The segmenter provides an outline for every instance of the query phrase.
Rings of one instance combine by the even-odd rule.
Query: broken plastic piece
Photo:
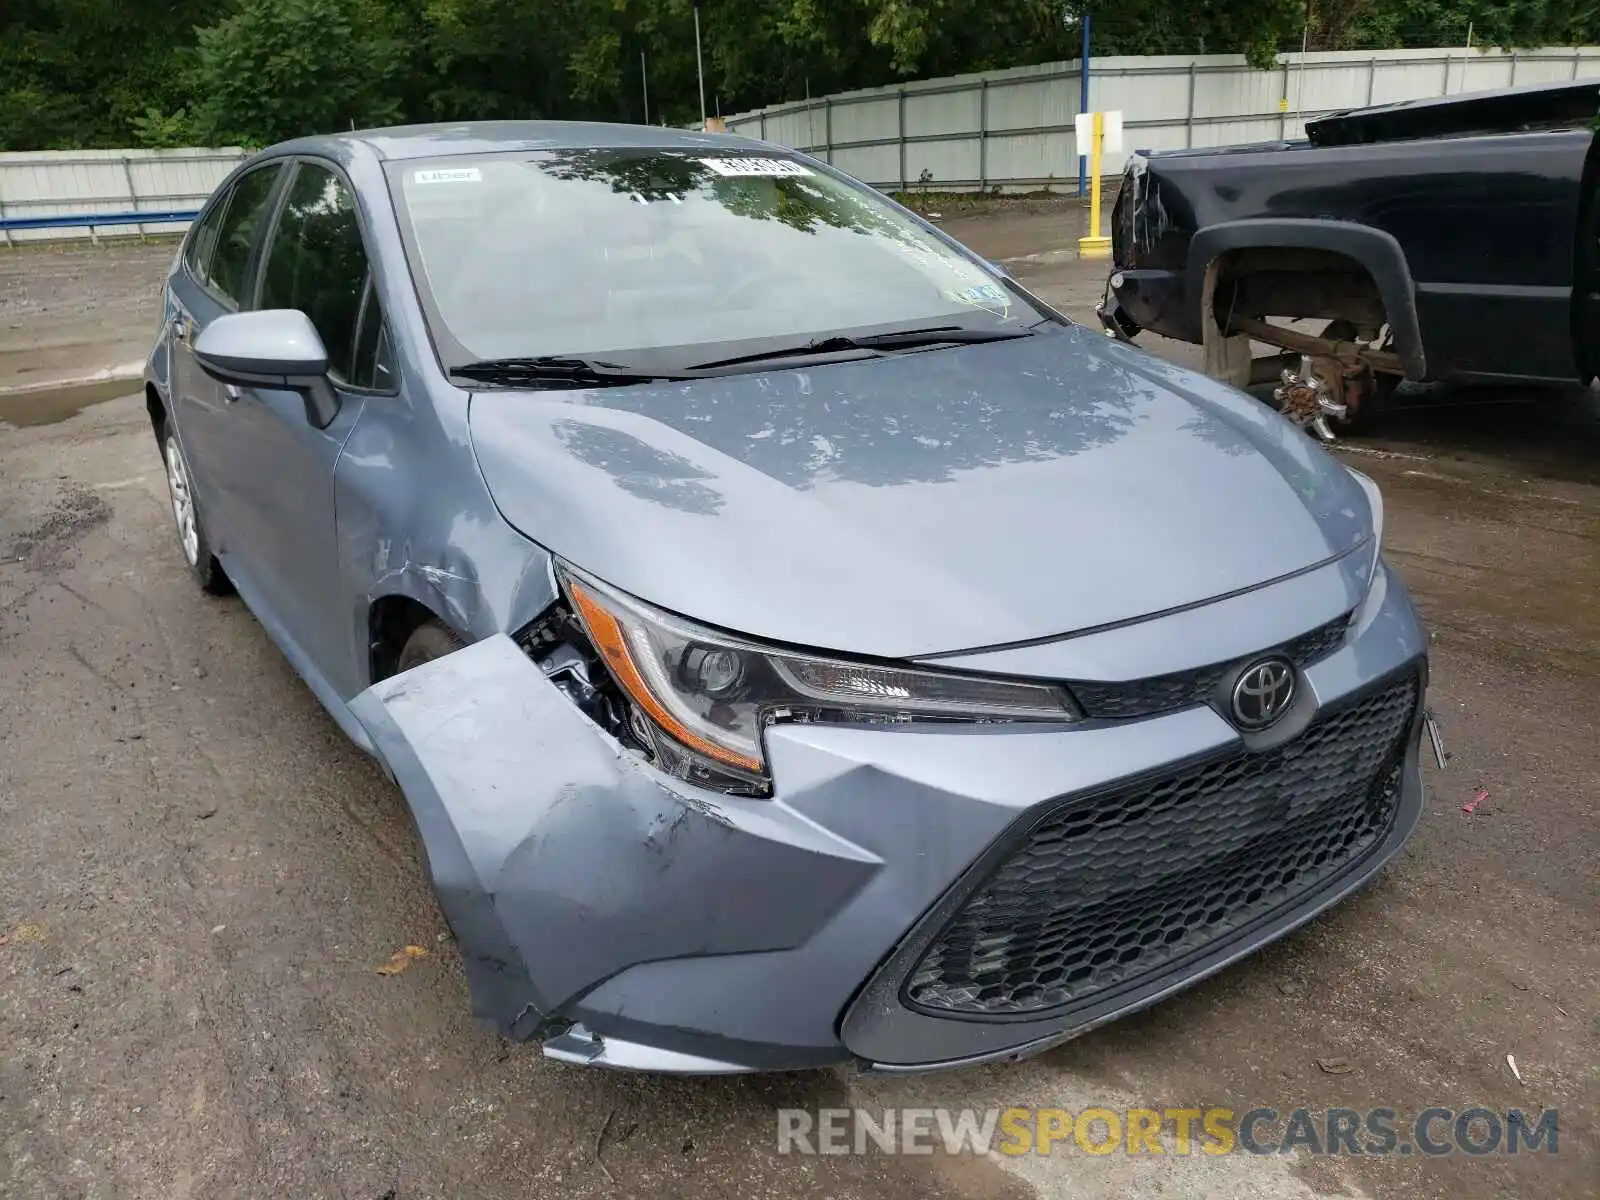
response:
[[[1423,716],[1424,722],[1431,744],[1438,768],[1442,770],[1446,768],[1448,757],[1437,722],[1430,710],[1425,710]]]
[[[634,1043],[615,1038],[604,1038],[588,1030],[581,1024],[575,1024],[565,1031],[546,1040],[542,1047],[544,1056],[553,1060],[581,1066],[593,1065],[625,1070],[709,1076],[744,1073],[752,1069],[746,1066]]]

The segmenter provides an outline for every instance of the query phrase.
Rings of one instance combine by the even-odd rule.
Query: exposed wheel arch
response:
[[[418,627],[408,638],[399,658],[397,671],[404,672],[464,648],[467,641],[447,625],[437,620],[430,620]]]
[[[1206,264],[1200,307],[1206,374],[1239,387],[1276,381],[1272,402],[1284,415],[1324,440],[1335,440],[1334,426],[1350,431],[1371,426],[1409,365],[1393,349],[1394,333],[1380,281],[1359,261],[1345,254],[1316,246],[1286,247],[1245,246],[1227,250]],[[1279,351],[1257,359],[1252,348],[1257,341]],[[1323,321],[1321,333],[1308,332],[1300,322]]]
[[[1209,226],[1195,234],[1190,244],[1187,274],[1190,305],[1200,310],[1202,322],[1214,322],[1214,313],[1205,309],[1207,276],[1217,281],[1213,306],[1220,310],[1234,300],[1233,282],[1253,277],[1267,308],[1260,314],[1332,317],[1361,317],[1373,298],[1380,307],[1380,320],[1390,326],[1394,352],[1400,357],[1406,379],[1424,380],[1426,364],[1410,271],[1399,242],[1384,231],[1347,222],[1298,219],[1252,219]],[[1319,278],[1343,285],[1345,306],[1338,311],[1302,311],[1316,306],[1315,289],[1291,282],[1299,278]],[[1273,310],[1278,298],[1288,306]],[[1281,274],[1284,280],[1261,278]]]
[[[369,651],[369,682],[376,682],[397,673],[401,654],[408,640],[417,629],[430,622],[439,624],[457,635],[463,643],[470,640],[462,636],[444,616],[411,596],[395,594],[377,598],[370,607],[368,617]]]
[[[1376,327],[1386,322],[1386,307],[1379,283],[1361,263],[1341,253],[1319,249],[1249,248],[1227,251],[1212,264],[1218,276],[1213,303],[1215,318],[1222,322],[1230,309],[1242,316],[1291,316],[1351,321],[1354,325]]]

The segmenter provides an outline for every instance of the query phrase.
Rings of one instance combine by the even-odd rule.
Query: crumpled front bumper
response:
[[[941,1018],[905,1008],[898,995],[909,941],[926,934],[991,846],[1030,814],[1079,792],[1239,746],[1239,734],[1208,706],[1120,723],[1092,722],[1066,729],[1013,726],[772,726],[766,742],[777,794],[770,800],[729,798],[667,778],[621,748],[577,710],[507,636],[497,636],[383,682],[351,704],[413,808],[441,904],[460,945],[476,1014],[514,1036],[543,1038],[557,1058],[647,1069],[699,1073],[815,1066],[852,1059],[882,1070],[925,1069],[1033,1052],[1194,982],[1308,919],[1372,876],[1398,849],[1417,822],[1421,797],[1413,727],[1398,817],[1382,846],[1336,880],[1248,933],[1118,999],[1089,1018],[992,1021]],[[1426,638],[1399,582],[1381,566],[1344,647],[1306,670],[1304,679],[1320,706],[1332,705],[1423,659]]]
[[[1103,324],[1120,337],[1129,340],[1145,329],[1183,341],[1199,343],[1202,334],[1197,303],[1192,310],[1186,292],[1187,280],[1183,273],[1164,269],[1116,268],[1109,277],[1105,297],[1098,311]]]

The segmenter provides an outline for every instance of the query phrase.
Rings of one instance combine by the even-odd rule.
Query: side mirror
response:
[[[327,351],[311,320],[300,310],[278,309],[229,314],[213,320],[200,334],[193,345],[196,362],[206,374],[225,384],[293,390],[304,396],[307,420],[320,429],[326,427],[338,412],[339,403],[329,381]]]

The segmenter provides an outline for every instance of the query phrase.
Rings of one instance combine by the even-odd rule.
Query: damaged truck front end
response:
[[[1385,412],[1403,382],[1581,384],[1595,373],[1582,331],[1592,324],[1595,153],[1594,120],[1600,86],[1576,79],[1340,111],[1306,122],[1304,140],[1139,152],[1129,158],[1113,220],[1113,264],[1100,314],[1108,331],[1127,341],[1145,330],[1204,347],[1206,373],[1241,388],[1277,382],[1272,398],[1285,417],[1327,440],[1337,428],[1359,433]]]

